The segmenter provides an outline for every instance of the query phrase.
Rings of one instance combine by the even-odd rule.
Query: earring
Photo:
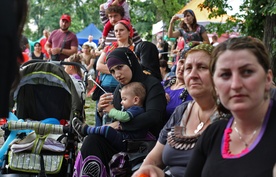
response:
[[[219,98],[218,96],[216,100],[217,105],[220,105],[221,103],[220,99]]]

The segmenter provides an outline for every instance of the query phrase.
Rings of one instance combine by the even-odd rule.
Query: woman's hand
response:
[[[113,122],[107,125],[115,129],[116,130],[121,130],[120,122],[118,121],[114,121],[116,122]]]
[[[165,95],[167,102],[168,104],[170,101],[170,96],[167,92]]]
[[[103,94],[100,98],[97,106],[98,108],[98,112],[100,112],[104,111],[105,108],[108,107],[113,100],[113,96],[112,93],[107,93]]]
[[[140,176],[145,177],[143,176],[152,177],[165,177],[165,175],[163,171],[159,168],[153,165],[147,165],[142,167],[131,176],[133,177],[142,177]]]
[[[177,20],[181,19],[178,15],[174,15],[171,19],[170,23],[172,23],[176,21]]]

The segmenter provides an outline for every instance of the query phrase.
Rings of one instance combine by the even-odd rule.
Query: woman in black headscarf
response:
[[[153,137],[157,138],[159,132],[164,124],[166,105],[165,92],[159,80],[152,76],[144,74],[136,56],[129,48],[117,48],[107,56],[107,65],[112,75],[119,83],[113,94],[112,93],[108,93],[101,96],[98,105],[98,112],[101,117],[105,111],[106,112],[105,108],[111,103],[113,104],[114,108],[121,109],[121,99],[119,91],[125,85],[131,82],[140,82],[145,85],[147,94],[144,104],[145,112],[137,116],[128,122],[123,123],[117,121],[110,124],[109,125],[114,128],[123,131],[139,132],[142,130],[146,130],[150,132]],[[109,176],[109,163],[113,155],[121,151],[126,151],[125,147],[117,149],[103,137],[99,135],[88,135],[85,139],[75,164],[75,171],[74,176],[95,176],[104,177]]]
[[[147,41],[143,41],[138,44],[137,45],[135,48],[135,52],[139,59],[140,59],[140,63],[144,72],[144,73],[149,74],[154,76],[161,81],[162,81],[162,77],[161,75],[159,65],[160,67],[159,60],[159,53],[157,48],[155,44],[152,43]]]

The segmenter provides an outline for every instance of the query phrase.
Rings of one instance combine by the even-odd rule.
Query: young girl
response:
[[[64,69],[70,76],[76,88],[76,90],[80,98],[84,99],[85,97],[85,89],[84,84],[82,80],[82,73],[80,67],[73,65],[64,65]],[[81,58],[78,54],[74,54],[67,58],[63,61],[68,62],[74,62],[82,64],[81,63]]]

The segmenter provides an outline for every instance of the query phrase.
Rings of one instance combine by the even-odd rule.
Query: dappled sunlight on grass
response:
[[[95,112],[96,108],[95,105],[96,101],[94,101],[90,98],[92,97],[87,97],[86,99],[85,106],[86,122],[89,125],[94,125],[95,123]]]

